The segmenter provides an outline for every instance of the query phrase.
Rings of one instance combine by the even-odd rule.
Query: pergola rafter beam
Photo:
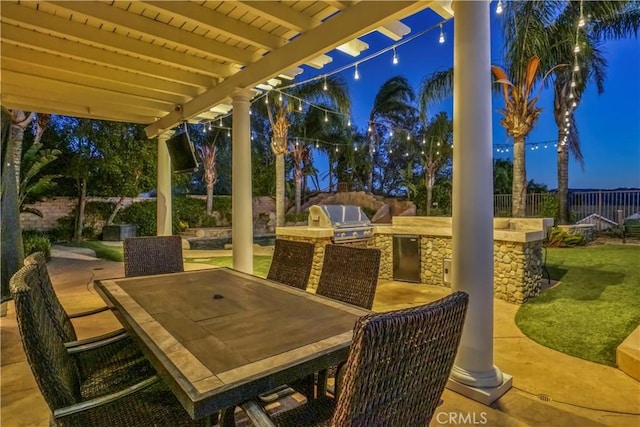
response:
[[[244,0],[237,3],[242,6],[251,10],[261,16],[268,18],[269,20],[296,31],[303,33],[320,25],[321,21],[305,15],[277,2],[255,1]]]
[[[177,45],[184,49],[188,49],[225,60],[236,64],[247,65],[258,59],[260,55],[185,31],[173,26],[160,23],[144,16],[131,13],[123,9],[100,2],[62,1],[51,1],[49,3],[90,18],[95,18],[112,24],[121,29],[125,29],[152,37],[159,40]]]
[[[14,25],[2,25],[2,38],[14,44],[27,46],[34,49],[51,53],[55,53],[78,60],[83,60],[109,67],[115,67],[122,70],[135,72],[180,83],[203,88],[210,88],[214,82],[212,78],[202,75],[195,74],[167,66],[138,59],[82,44],[13,26]]]
[[[197,96],[200,92],[194,87],[138,74],[71,59],[48,53],[9,44],[2,42],[0,46],[0,51],[4,69],[22,72],[26,69],[32,74],[70,82],[77,82],[80,78],[94,87],[138,94],[146,93],[148,98],[157,98],[182,103]]]
[[[386,21],[400,18],[423,9],[429,6],[429,2],[399,1],[377,2],[376,8],[368,7],[365,1],[345,10],[309,32],[300,36],[276,51],[272,52],[253,64],[246,67],[239,73],[224,80],[216,87],[207,91],[203,94],[183,106],[182,113],[173,112],[146,128],[147,134],[152,137],[163,131],[171,128],[182,119],[195,116],[219,103],[236,88],[251,88],[280,73],[294,65],[302,64],[324,52],[376,28]]]
[[[148,60],[157,61],[164,65],[214,77],[226,77],[238,71],[228,65],[219,64],[212,61],[174,51],[158,46],[111,32],[106,31],[46,13],[30,8],[7,2],[2,3],[2,20],[6,22],[56,34],[62,37],[73,39],[84,44],[89,43],[93,46],[115,50],[122,53],[139,57]],[[3,39],[5,25],[3,22]]]
[[[286,39],[280,37],[263,31],[258,28],[236,20],[207,7],[200,6],[195,3],[189,2],[184,2],[177,4],[175,2],[159,1],[143,1],[144,5],[149,8],[159,11],[167,11],[174,15],[179,16],[196,24],[201,27],[215,31],[237,40],[262,48],[269,50],[277,49],[286,43]]]

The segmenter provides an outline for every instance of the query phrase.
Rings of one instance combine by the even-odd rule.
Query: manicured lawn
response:
[[[615,349],[640,323],[640,246],[603,245],[564,249],[553,248],[548,250],[547,264],[552,279],[561,280],[560,284],[521,306],[516,316],[516,325],[530,338],[543,345],[573,356],[603,364],[615,366]]]
[[[200,258],[185,258],[185,262],[205,264],[222,267],[232,267],[232,256],[220,256],[222,257]],[[266,277],[271,264],[272,256],[254,255],[253,259],[254,267],[254,274],[261,277]]]
[[[88,248],[94,250],[98,258],[105,259],[118,262],[123,262],[123,250],[121,246],[112,246],[106,245],[98,241],[85,241],[81,242],[76,242],[72,243],[64,244],[64,246],[75,247],[79,247]]]

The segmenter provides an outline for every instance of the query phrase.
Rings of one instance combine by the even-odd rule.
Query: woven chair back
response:
[[[69,316],[64,309],[55,292],[48,272],[44,255],[40,251],[25,257],[24,265],[35,265],[38,272],[39,279],[38,283],[44,298],[45,303],[50,314],[54,319],[56,323],[56,328],[63,342],[77,341],[77,334]]]
[[[10,280],[10,289],[14,301],[18,326],[26,356],[37,383],[52,412],[56,409],[71,405],[80,401],[80,381],[76,366],[70,358],[62,340],[57,331],[54,319],[50,316],[46,306],[44,294],[40,291],[42,287],[37,266],[33,265],[27,265],[18,271]]]
[[[276,239],[273,259],[267,277],[267,279],[281,283],[301,289],[306,289],[312,267],[314,254],[314,245],[308,242],[294,241],[283,239]]]
[[[372,307],[377,285],[380,262],[380,250],[373,248],[362,248],[343,245],[330,244],[325,247],[323,264],[316,293],[324,296],[368,309]]]
[[[162,274],[182,272],[184,268],[182,250],[182,240],[180,236],[153,236],[151,237],[143,237],[129,238],[125,239],[123,244],[124,254],[124,262],[125,276],[130,277]]]
[[[467,293],[457,292],[436,302],[418,307],[362,317],[356,322],[353,341],[346,367],[344,382],[333,417],[331,425],[344,427],[355,426],[427,426],[432,418],[452,368],[462,332],[468,301]]]

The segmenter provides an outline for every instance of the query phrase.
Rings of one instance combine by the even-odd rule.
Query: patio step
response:
[[[640,325],[617,347],[616,354],[616,360],[618,368],[636,380],[640,382]]]

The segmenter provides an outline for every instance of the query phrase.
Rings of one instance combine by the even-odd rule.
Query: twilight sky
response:
[[[585,161],[584,171],[572,158],[569,165],[570,188],[590,188],[611,189],[621,187],[640,187],[640,41],[635,38],[604,44],[608,66],[605,92],[600,96],[591,85],[576,111],[576,118],[581,138],[581,146]],[[366,129],[368,114],[378,89],[383,82],[395,75],[402,75],[408,78],[413,87],[417,89],[424,76],[453,66],[453,20],[444,24],[445,44],[438,44],[439,30],[433,30],[398,48],[399,63],[393,66],[391,51],[358,66],[360,79],[355,81],[353,67],[342,73],[348,82],[352,101],[352,120],[359,129]],[[551,142],[545,150],[542,143],[537,150],[528,149],[526,155],[527,178],[547,185],[551,189],[557,188],[556,169],[556,153]],[[545,89],[538,103],[543,110],[535,127],[527,139],[527,143],[553,141],[558,137],[552,111],[553,101],[552,90]],[[441,22],[441,18],[429,9],[404,20],[414,34]],[[494,13],[495,6],[492,2],[492,62],[502,65],[501,16]],[[302,80],[329,72],[358,59],[337,51],[332,51],[333,61],[322,70],[307,69],[299,76]],[[362,58],[394,43],[391,39],[375,32],[360,38],[369,44],[369,49],[360,54]],[[499,123],[500,113],[493,114],[493,145],[506,143],[506,133]],[[440,111],[452,112],[452,98],[430,111],[429,117]],[[502,96],[493,96],[493,111],[500,110],[503,105]],[[497,153],[494,148],[494,157],[511,158],[511,153]],[[318,169],[327,171],[326,160],[321,160]]]

